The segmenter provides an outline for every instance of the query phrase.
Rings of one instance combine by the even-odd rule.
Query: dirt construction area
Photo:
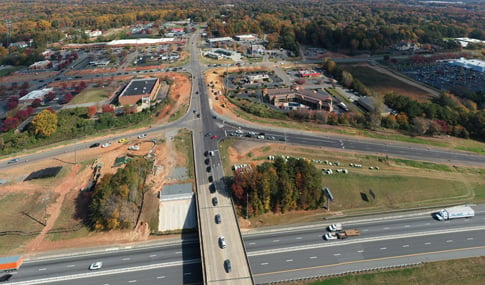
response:
[[[81,149],[74,153],[69,152],[44,160],[19,164],[4,170],[0,174],[0,206],[3,210],[0,225],[0,255],[19,254],[27,256],[48,250],[108,245],[150,239],[150,232],[155,231],[158,219],[158,192],[165,183],[172,182],[169,176],[172,169],[186,164],[185,155],[178,152],[173,141],[174,135],[177,135],[177,130],[167,130],[166,132],[152,133],[146,138],[139,139],[135,136],[128,137],[128,143],[119,143],[115,140],[111,140],[112,135],[97,138],[89,143],[111,141],[112,146],[104,148],[100,147]],[[101,177],[109,173],[114,174],[120,166],[114,166],[117,157],[144,156],[150,153],[156,159],[153,173],[147,179],[147,183],[153,185],[152,190],[146,198],[140,221],[135,230],[100,232],[90,232],[83,222],[88,212],[87,194],[84,190],[93,174],[93,166],[101,162]],[[191,83],[186,76],[170,73],[175,83],[171,88],[169,95],[175,100],[153,120],[156,123],[166,122],[174,113],[187,111]],[[25,181],[26,177],[33,172],[56,166],[63,167],[55,177]],[[135,144],[139,145],[139,150],[129,150],[128,148]]]

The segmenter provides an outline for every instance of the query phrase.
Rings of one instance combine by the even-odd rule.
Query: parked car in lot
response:
[[[133,145],[128,148],[130,150],[135,150],[135,151],[140,149],[140,146],[138,145]]]
[[[97,270],[102,268],[103,263],[100,261],[98,262],[96,262],[92,264],[89,266],[89,270]]]
[[[141,139],[147,137],[147,136],[146,132],[145,134],[140,134],[138,137],[138,139]]]
[[[112,144],[108,142],[109,143],[103,143],[105,144],[101,145],[102,148],[106,148],[111,146]]]
[[[219,137],[217,135],[213,135],[211,138],[211,139],[215,139]]]
[[[126,143],[128,141],[127,138],[123,138],[119,140],[118,143]]]
[[[101,146],[100,145],[100,143],[94,143],[90,145],[89,148],[93,148]]]

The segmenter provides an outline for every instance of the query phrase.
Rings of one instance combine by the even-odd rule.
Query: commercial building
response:
[[[174,38],[142,38],[138,39],[129,39],[115,40],[108,42],[100,42],[84,44],[80,44],[76,43],[72,44],[69,44],[62,46],[62,49],[73,49],[90,48],[94,48],[98,49],[111,47],[112,48],[118,47],[133,46],[153,46],[171,44],[184,44],[184,40],[177,40]]]
[[[297,103],[312,109],[319,110],[333,111],[333,101],[331,96],[325,93],[322,93],[318,91],[301,89],[297,88],[279,88],[275,89],[266,89],[263,91],[263,95],[268,97],[269,101],[275,106],[282,108],[289,108],[293,105],[295,105],[290,103]],[[296,105],[293,107],[298,108]]]
[[[298,73],[299,76],[302,77],[318,77],[322,74],[314,70],[299,70]]]
[[[234,36],[234,38],[236,41],[243,42],[249,42],[258,41],[259,39],[256,35],[252,34],[245,34],[243,35],[238,35]]]
[[[218,38],[213,38],[207,39],[207,44],[208,42],[211,47],[214,45],[221,44],[232,43],[233,41],[234,40],[230,37],[220,37]]]
[[[53,88],[43,88],[45,89],[35,90],[30,92],[24,96],[19,99],[19,104],[22,105],[30,105],[37,99],[43,101],[45,97],[48,93],[53,92]]]
[[[475,59],[471,59],[459,58],[461,59],[452,60],[448,61],[448,63],[454,65],[473,70],[479,72],[485,72],[485,61]]]
[[[52,65],[51,61],[47,60],[42,60],[44,61],[39,61],[29,66],[29,70],[43,70],[48,69],[53,66]]]
[[[155,99],[160,86],[160,82],[159,78],[144,78],[138,79],[131,80],[119,96],[118,99],[120,105],[131,105],[135,104],[140,100],[144,103],[150,103],[154,99]]]

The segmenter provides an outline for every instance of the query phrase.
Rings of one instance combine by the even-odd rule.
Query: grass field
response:
[[[97,102],[102,101],[108,98],[109,98],[109,90],[108,90],[101,88],[98,88],[94,89],[86,89],[82,91],[82,92],[75,96],[73,98],[69,103],[69,105],[78,104],[88,103],[93,102]]]
[[[292,283],[300,285],[304,284],[309,285],[365,285],[386,284],[405,285],[409,284],[422,285],[433,285],[437,284],[442,285],[453,285],[457,284],[464,285],[479,285],[484,284],[485,276],[485,272],[483,269],[485,265],[485,257],[472,258],[426,263],[419,267],[400,270],[384,271],[375,273],[352,275],[341,277],[328,279],[320,281],[302,282],[298,282]]]
[[[323,217],[336,213],[349,215],[372,212],[424,207],[438,207],[442,205],[485,201],[485,169],[476,168],[454,167],[442,164],[400,159],[388,159],[383,157],[331,151],[323,149],[307,148],[281,144],[275,144],[270,147],[261,145],[237,154],[241,158],[236,161],[229,161],[229,157],[235,158],[234,149],[242,150],[241,145],[249,143],[231,139],[221,143],[220,148],[221,156],[224,161],[224,172],[231,176],[233,164],[249,163],[253,162],[258,164],[267,159],[267,155],[287,155],[293,157],[304,157],[311,160],[315,160],[314,164],[318,169],[329,168],[335,172],[336,168],[348,169],[349,174],[342,174],[322,175],[322,187],[329,187],[335,199],[331,204],[332,212],[320,211],[309,212],[305,214],[297,213],[297,218],[290,215],[270,215],[255,218],[254,221],[263,220],[265,225],[278,224],[283,220],[287,222],[318,221]],[[325,161],[334,162],[339,161],[340,166],[331,166],[321,162]],[[350,163],[362,164],[362,168],[350,167]],[[372,199],[370,189],[374,193],[376,198]],[[367,197],[367,201],[363,199],[362,192]],[[378,169],[370,169],[371,166]]]
[[[367,66],[363,65],[344,65],[342,66],[352,74],[354,78],[358,79],[365,85],[376,92],[382,94],[393,92],[419,100],[429,100],[432,96],[427,92],[414,86],[408,84],[404,82],[386,74],[379,72]]]
[[[178,133],[174,140],[174,144],[177,151],[184,157],[185,163],[184,165],[177,165],[177,167],[186,167],[188,176],[190,179],[194,179],[194,171],[192,139],[192,132],[187,129],[181,129]]]
[[[22,245],[35,237],[35,235],[43,229],[43,224],[45,221],[45,207],[48,207],[48,203],[54,201],[56,197],[52,195],[48,195],[39,191],[24,193],[16,193],[0,194],[0,207],[2,210],[2,220],[7,221],[15,221],[15,223],[0,223],[0,232],[15,231],[23,235],[12,234],[0,235],[0,255],[20,253],[22,249]],[[12,252],[13,249],[20,252]]]

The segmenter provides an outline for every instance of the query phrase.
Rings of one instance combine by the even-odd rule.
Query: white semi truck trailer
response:
[[[466,218],[475,216],[475,212],[472,207],[465,205],[461,205],[463,206],[457,206],[441,209],[443,210],[441,210],[434,214],[436,218],[441,221],[445,220],[449,220],[459,218]]]

